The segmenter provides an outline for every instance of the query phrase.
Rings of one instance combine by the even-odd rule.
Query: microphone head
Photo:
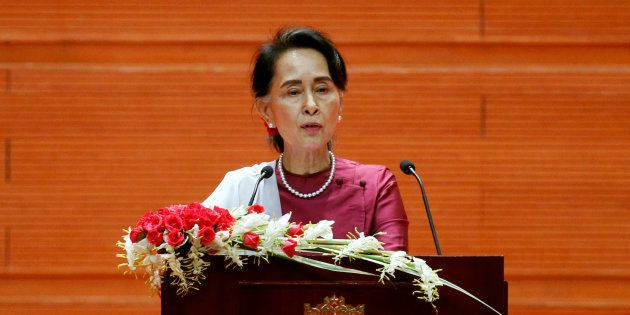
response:
[[[264,167],[263,168],[261,171],[262,178],[266,178],[264,179],[271,177],[272,174],[273,176],[274,171],[272,167],[268,165]]]
[[[407,160],[404,160],[400,162],[400,168],[403,173],[408,175],[412,173],[411,171],[412,169],[415,170],[415,166],[411,161]]]

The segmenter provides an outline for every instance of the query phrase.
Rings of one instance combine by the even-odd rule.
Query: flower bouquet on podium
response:
[[[430,304],[439,298],[438,287],[443,286],[451,287],[471,297],[499,314],[496,310],[456,285],[438,276],[437,272],[427,265],[425,261],[401,251],[385,251],[381,243],[373,236],[367,236],[359,232],[349,235],[349,239],[333,239],[332,229],[334,222],[325,220],[315,223],[306,224],[290,222],[291,212],[277,218],[271,218],[261,205],[244,206],[226,210],[219,207],[207,208],[197,202],[186,205],[174,205],[145,213],[136,225],[124,230],[125,234],[117,244],[124,252],[116,255],[127,260],[118,267],[127,267],[131,271],[141,268],[148,277],[148,283],[152,290],[159,294],[163,281],[168,281],[177,288],[177,294],[184,295],[195,289],[205,279],[204,272],[210,263],[203,258],[209,255],[223,255],[227,266],[242,267],[249,258],[266,261],[270,255],[315,267],[338,272],[372,275],[382,282],[394,277],[397,271],[413,275],[414,295]],[[338,265],[344,259],[357,259],[374,263],[377,267],[373,273]],[[334,264],[307,257],[311,253],[332,255]]]

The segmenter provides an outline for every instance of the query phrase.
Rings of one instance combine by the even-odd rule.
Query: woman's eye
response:
[[[317,93],[323,94],[328,92],[328,87],[324,86],[322,87],[318,87],[316,90]]]
[[[296,96],[300,94],[300,91],[298,90],[290,90],[286,93],[290,96]]]

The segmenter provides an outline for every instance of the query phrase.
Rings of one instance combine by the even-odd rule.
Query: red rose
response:
[[[246,247],[253,249],[257,249],[259,242],[260,244],[260,239],[259,235],[253,232],[248,232],[243,235],[243,245]]]
[[[216,235],[214,229],[211,227],[203,227],[199,232],[200,241],[202,245],[207,245],[211,243],[215,238]]]
[[[220,215],[218,212],[212,209],[207,208],[203,208],[199,216],[199,220],[198,223],[200,227],[200,228],[207,227],[211,227],[219,221]]]
[[[232,226],[236,221],[232,216],[227,209],[221,208],[216,206],[215,205],[214,210],[220,214],[220,216],[217,222],[217,229],[220,230],[226,230]]]
[[[264,212],[264,208],[262,205],[258,204],[256,204],[249,206],[247,209],[248,213],[262,213]]]
[[[148,212],[141,218],[139,223],[144,230],[147,231],[155,230],[162,231],[164,230],[164,223],[161,216],[157,214],[150,212]]]
[[[167,240],[168,244],[172,246],[176,246],[181,244],[184,240],[184,234],[179,230],[170,230],[168,231]]]
[[[134,243],[136,243],[141,240],[145,237],[145,233],[144,232],[140,226],[135,226],[130,232],[130,240]]]
[[[183,226],[185,230],[189,230],[193,228],[193,226],[197,223],[197,219],[198,219],[201,213],[201,208],[202,208],[201,204],[197,203],[193,203],[184,208],[182,212],[182,216]]]
[[[151,243],[157,246],[163,243],[163,234],[156,229],[155,229],[147,232],[147,240]]]
[[[284,246],[281,248],[284,253],[289,257],[293,257],[295,254],[295,249],[297,245],[297,242],[293,239],[288,239],[284,241]]]
[[[181,230],[183,226],[183,223],[181,218],[177,214],[173,213],[171,213],[164,218],[164,224],[166,228],[170,231],[171,230]]]
[[[196,212],[200,211],[205,208],[201,203],[197,202],[193,202],[193,203],[188,204],[185,209],[186,210],[192,210]]]
[[[182,222],[183,220],[183,228],[186,230],[191,230],[197,222],[197,217],[195,216],[184,216]]]
[[[161,208],[157,210],[157,214],[163,217],[170,214],[171,212],[169,208]]]
[[[184,210],[187,206],[185,205],[181,205],[177,204],[179,205],[172,205],[168,207],[169,212],[174,214],[181,215]]]
[[[288,232],[287,230],[287,235],[294,237],[296,236],[300,236],[304,234],[304,230],[302,222],[299,223],[290,225]]]

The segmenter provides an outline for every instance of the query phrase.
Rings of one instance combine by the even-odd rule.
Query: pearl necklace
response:
[[[334,176],[335,170],[335,157],[331,150],[329,153],[331,160],[331,167],[330,174],[327,180],[322,187],[315,191],[310,193],[301,193],[296,190],[288,184],[283,169],[283,153],[280,154],[278,165],[279,172],[282,182],[289,192],[298,197],[306,199],[307,198],[311,198],[316,196],[322,193],[331,183]]]

